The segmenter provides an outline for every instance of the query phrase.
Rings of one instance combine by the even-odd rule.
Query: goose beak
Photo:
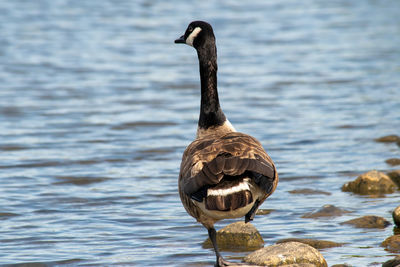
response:
[[[185,39],[183,34],[181,37],[175,40],[175,43],[185,43]]]

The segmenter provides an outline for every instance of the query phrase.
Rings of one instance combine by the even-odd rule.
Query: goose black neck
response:
[[[203,46],[202,48],[197,49],[198,56],[199,62],[201,85],[201,98],[200,115],[198,124],[200,128],[206,129],[212,127],[221,125],[225,122],[226,118],[220,107],[217,88],[217,56],[215,43],[211,43],[211,44]]]

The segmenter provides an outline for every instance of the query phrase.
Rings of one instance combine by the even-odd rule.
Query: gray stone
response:
[[[316,249],[308,245],[302,243],[296,242],[285,242],[287,243],[278,244],[262,248],[250,254],[243,259],[247,263],[263,266],[275,267],[278,266],[307,266],[311,265],[317,267],[327,267],[327,263],[320,252]]]
[[[252,251],[263,247],[264,243],[263,239],[258,231],[251,223],[247,223],[240,221],[228,225],[222,229],[217,232],[217,243],[220,250],[229,251]],[[212,244],[209,238],[203,242],[203,248],[212,248]]]
[[[389,252],[399,253],[400,251],[400,235],[393,235],[384,240],[381,245],[387,249],[385,250],[391,251]]]
[[[288,239],[283,239],[276,242],[278,244],[289,242],[298,242],[309,245],[316,249],[322,249],[335,247],[339,247],[343,245],[344,244],[334,242],[332,241],[322,240],[303,238],[286,238]]]
[[[395,208],[392,213],[393,220],[395,224],[399,227],[400,227],[400,206],[399,206]]]
[[[393,181],[385,173],[376,171],[377,170],[372,170],[357,177],[357,179],[353,181],[347,183],[342,186],[342,191],[347,192],[352,192],[365,195],[372,194],[378,194],[393,193],[397,187]]]
[[[390,225],[391,223],[382,217],[376,216],[362,216],[364,217],[357,218],[340,223],[343,224],[349,224],[355,226],[353,227],[362,228],[375,228],[382,229]]]
[[[350,211],[345,210],[338,208],[333,205],[324,205],[323,207],[318,210],[314,212],[304,214],[302,217],[303,218],[312,218],[327,217],[331,217],[340,216],[345,213],[350,213]]]

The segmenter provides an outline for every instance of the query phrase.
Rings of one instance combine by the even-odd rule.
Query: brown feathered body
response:
[[[179,178],[179,192],[181,200],[187,212],[206,227],[211,228],[215,222],[222,219],[242,217],[246,215],[253,217],[257,209],[276,188],[278,181],[278,175],[274,164],[258,140],[248,135],[239,132],[229,131],[223,131],[214,130],[212,134],[200,136],[188,146],[183,154]]]

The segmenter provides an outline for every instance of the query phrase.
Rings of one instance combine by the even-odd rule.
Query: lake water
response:
[[[375,143],[374,138],[400,132],[400,0],[373,1],[259,0],[249,3],[234,1],[88,1],[46,0],[28,1],[17,0],[0,2],[0,264],[30,263],[34,266],[101,266],[120,265],[143,266],[213,266],[214,252],[201,246],[208,232],[184,211],[177,192],[177,180],[182,152],[195,136],[200,99],[197,55],[192,48],[173,43],[185,30],[190,21],[200,19],[208,21],[214,26],[218,48],[220,101],[226,114],[237,129],[258,138],[276,163],[280,177],[278,189],[261,207],[274,210],[269,215],[257,216],[253,222],[269,246],[282,238],[305,237],[347,243],[342,247],[321,250],[329,265],[345,263],[355,266],[379,266],[394,255],[378,245],[393,233],[393,225],[382,230],[353,228],[340,222],[366,215],[378,215],[391,221],[391,211],[400,204],[400,192],[376,198],[341,192],[341,186],[364,172],[374,169],[385,171],[396,169],[384,163],[386,159],[400,157],[400,148],[394,144]],[[318,209],[326,203],[354,212],[327,219],[303,219],[300,215]],[[322,190],[331,195],[312,195],[290,194],[289,191],[303,188]],[[228,259],[243,257],[248,252],[223,252]],[[232,221],[217,223],[218,230]]]

